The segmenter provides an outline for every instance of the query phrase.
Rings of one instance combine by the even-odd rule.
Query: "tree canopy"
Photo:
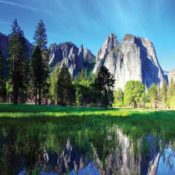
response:
[[[133,81],[128,81],[125,87],[124,92],[124,103],[127,105],[134,105],[132,106],[136,107],[140,104],[141,100],[142,99],[145,92],[145,87],[140,81],[136,81],[132,80]]]

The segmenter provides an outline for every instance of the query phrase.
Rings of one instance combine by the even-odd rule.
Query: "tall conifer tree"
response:
[[[48,85],[49,67],[49,57],[47,47],[47,36],[45,26],[43,20],[40,20],[40,21],[37,26],[37,28],[34,35],[35,46],[33,51],[32,60],[32,75],[34,76],[33,79],[33,85],[35,93],[35,99],[36,99],[38,95],[38,104],[40,105],[42,101],[42,97],[44,97],[45,100],[48,93]],[[36,103],[36,100],[35,101]]]
[[[5,100],[6,94],[6,86],[4,76],[4,69],[3,60],[3,56],[1,50],[0,51],[0,98],[3,102]]]
[[[29,78],[28,74],[29,62],[28,51],[25,37],[23,32],[19,26],[17,21],[16,18],[13,22],[12,27],[12,31],[10,35],[9,44],[9,48],[10,64],[9,69],[10,67],[10,76],[9,76],[13,91],[12,98],[14,104],[17,104],[19,100],[22,102],[24,102],[27,98],[27,90]]]

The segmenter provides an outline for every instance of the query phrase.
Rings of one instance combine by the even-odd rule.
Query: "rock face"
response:
[[[107,39],[105,43],[98,53],[96,60],[96,64],[94,69],[93,72],[96,73],[101,66],[102,65],[106,66],[109,70],[114,76],[116,81],[115,84],[115,88],[120,88],[124,89],[125,84],[130,80],[138,80],[145,84],[148,89],[153,83],[160,85],[165,80],[166,80],[165,76],[159,64],[155,50],[152,42],[147,39],[143,38],[135,37],[137,36],[126,34],[121,43],[117,42],[117,37],[113,34],[111,34]]]
[[[70,42],[66,42],[58,45],[56,44],[52,44],[49,49],[50,60],[49,63],[50,67],[52,68],[57,65],[61,65],[66,64],[72,77],[74,76],[83,69],[88,69],[88,70],[92,69],[95,59],[94,55],[89,51],[91,50],[86,49],[82,46],[81,45],[79,49],[77,46]]]
[[[111,51],[115,48],[119,46],[119,43],[116,36],[114,34],[110,34],[109,36],[102,47],[98,52],[96,59],[95,67],[94,68],[93,72],[96,73],[101,66],[102,65],[103,65],[106,58]]]
[[[9,36],[5,35],[1,33],[0,34],[0,50],[1,50],[3,55],[5,59],[8,57],[8,52],[9,40]],[[26,38],[25,41],[26,39],[26,43],[28,50],[29,56],[31,56],[32,52],[32,48],[33,46]]]
[[[157,85],[161,85],[163,81],[170,81],[173,76],[175,81],[175,70],[170,72],[167,77],[163,72],[161,67],[159,64],[154,46],[152,42],[147,39],[138,37],[132,35],[126,34],[121,43],[120,44],[117,38],[114,34],[110,34],[95,58],[91,51],[81,46],[78,48],[74,43],[68,42],[62,43],[58,45],[53,43],[49,48],[49,55],[50,59],[49,64],[52,70],[56,65],[61,65],[66,64],[72,77],[73,77],[79,72],[84,69],[89,71],[93,70],[93,73],[96,73],[102,65],[106,66],[109,70],[114,76],[115,80],[115,89],[120,88],[124,89],[126,82],[130,80],[138,80],[142,82],[148,88],[154,83]],[[3,55],[6,59],[8,56],[8,47],[9,37],[1,33],[0,34],[0,48],[3,53]],[[31,55],[33,45],[26,39],[29,51],[29,55]]]

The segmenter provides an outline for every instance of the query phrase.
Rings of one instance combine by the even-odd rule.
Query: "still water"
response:
[[[64,174],[73,175],[150,175],[175,175],[175,154],[173,142],[171,139],[167,140],[161,137],[158,132],[152,133],[145,133],[140,137],[131,137],[115,124],[112,122],[107,122],[103,123],[98,121],[88,123],[81,120],[83,119],[75,119],[66,118],[62,119],[46,119],[42,120],[26,119],[20,120],[15,119],[5,120],[0,122],[0,175],[60,175]]]

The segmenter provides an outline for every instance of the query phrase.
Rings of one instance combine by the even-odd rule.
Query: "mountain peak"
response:
[[[119,43],[116,35],[112,33],[107,37],[107,39],[104,45],[104,47],[105,45],[107,49],[108,48],[110,50],[118,46]]]
[[[136,80],[140,81],[145,84],[146,87],[148,88],[154,83],[158,85],[161,85],[164,80],[166,80],[166,79],[157,58],[156,52],[153,44],[150,40],[143,38],[130,34],[126,34],[120,44],[118,43],[117,38],[114,34],[110,34],[105,42],[105,43],[98,53],[95,66],[93,72],[96,73],[102,65],[103,65],[108,68],[115,78],[116,81],[115,88],[121,88],[123,89],[127,81],[132,80]],[[118,49],[113,49],[116,48]]]
[[[119,43],[117,39],[117,36],[115,34],[111,33],[107,38],[101,49],[99,50],[97,58],[100,59],[104,59],[109,52],[113,50],[113,49],[119,45]]]
[[[49,63],[50,67],[53,68],[57,65],[61,65],[60,66],[64,63],[68,68],[71,75],[73,77],[82,70],[85,69],[92,69],[93,64],[95,55],[92,54],[90,50],[84,48],[82,44],[79,48],[73,43],[71,42],[63,42],[65,43],[57,44],[52,44],[49,49],[50,60]]]

